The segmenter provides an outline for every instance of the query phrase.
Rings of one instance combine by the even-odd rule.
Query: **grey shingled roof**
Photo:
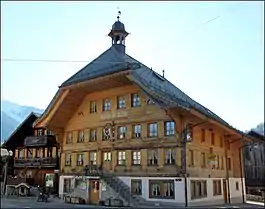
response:
[[[103,53],[98,57],[91,62],[63,83],[61,86],[66,86],[80,82],[99,77],[118,72],[125,70],[126,70],[127,66],[129,63],[126,62],[126,56],[124,56],[124,54],[118,52],[114,47],[111,47]]]
[[[187,110],[192,109],[196,110],[206,116],[219,122],[227,127],[232,129],[245,136],[246,134],[236,129],[230,125],[218,116],[208,109],[192,99],[178,88],[166,79],[161,76],[154,71],[135,59],[128,55],[118,52],[113,45],[98,57],[91,62],[82,69],[65,81],[61,86],[66,86],[84,81],[95,78],[122,71],[128,68],[128,64],[136,63],[139,65],[131,73],[132,78],[147,95],[156,103],[161,106],[165,108],[174,107],[180,107]]]

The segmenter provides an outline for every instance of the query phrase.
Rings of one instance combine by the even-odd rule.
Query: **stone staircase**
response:
[[[130,187],[126,184],[120,179],[113,174],[107,172],[103,172],[102,176],[102,180],[114,190],[117,195],[118,193],[118,198],[120,197],[126,202],[128,206],[132,206],[134,207],[140,205],[142,205],[146,200],[140,196],[132,195],[131,196],[131,191]]]
[[[139,207],[143,208],[143,206],[152,208],[157,207],[161,208],[162,207],[169,207],[184,206],[176,203],[172,203],[157,201],[148,201],[141,196],[139,195],[132,195],[131,192],[131,188],[117,176],[113,173],[107,172],[109,171],[104,170],[101,174],[101,178],[107,185],[113,189],[118,196],[117,197],[123,199],[121,200],[125,201],[126,206],[130,206],[135,208]]]

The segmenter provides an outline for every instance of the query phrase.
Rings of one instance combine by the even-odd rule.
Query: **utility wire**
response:
[[[87,63],[91,61],[83,60],[59,60],[41,59],[24,59],[6,58],[1,58],[1,63],[2,61],[7,62],[35,62],[56,63]],[[192,29],[187,31],[188,33],[187,35],[192,32],[195,32],[199,30],[204,26],[218,19],[224,15],[232,11],[238,7],[238,6],[243,4],[246,2],[241,2],[236,4],[232,7],[227,9],[224,13],[217,16],[213,18],[208,20],[197,27],[195,27]],[[104,63],[108,64],[115,63],[123,63],[121,62],[102,62],[98,61],[93,63]]]

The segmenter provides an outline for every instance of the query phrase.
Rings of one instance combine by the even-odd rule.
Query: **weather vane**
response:
[[[120,12],[119,7],[117,7],[118,13],[117,17],[118,21],[121,15],[121,10]]]

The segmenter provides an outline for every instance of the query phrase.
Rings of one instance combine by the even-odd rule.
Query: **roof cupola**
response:
[[[111,37],[112,41],[112,45],[117,51],[121,53],[125,53],[125,39],[129,33],[127,32],[126,32],[124,24],[121,22],[120,21],[121,12],[119,10],[118,12],[117,20],[112,26],[112,28],[108,36]]]

